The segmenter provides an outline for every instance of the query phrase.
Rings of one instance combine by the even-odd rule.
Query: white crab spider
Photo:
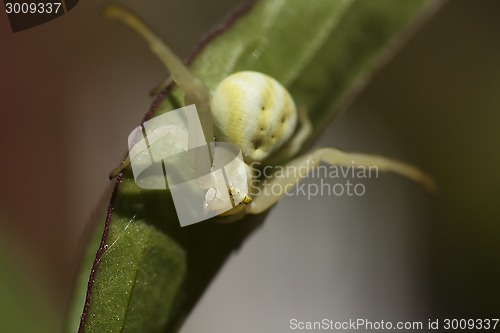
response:
[[[215,138],[237,144],[243,153],[246,166],[245,170],[232,170],[233,176],[228,189],[233,198],[239,198],[242,203],[220,216],[232,216],[231,221],[241,218],[245,214],[259,214],[274,205],[286,192],[260,191],[257,196],[249,190],[247,184],[238,184],[238,180],[242,174],[246,174],[251,181],[255,180],[251,168],[247,165],[253,162],[286,161],[296,154],[310,134],[312,128],[304,110],[298,109],[288,91],[278,82],[266,74],[249,71],[233,73],[221,81],[212,93],[200,80],[193,76],[178,57],[149,29],[147,25],[132,13],[124,8],[113,4],[105,7],[104,11],[107,16],[118,19],[139,33],[148,43],[152,51],[171,73],[172,80],[185,92],[185,105],[196,104],[207,142],[213,142]],[[421,184],[431,191],[435,186],[431,178],[418,169],[410,165],[380,156],[345,152],[332,148],[321,148],[290,161],[286,165],[302,172],[259,182],[260,189],[278,186],[285,190],[293,186],[321,162],[333,165],[352,167],[366,167],[375,166],[381,171],[391,171],[406,177]],[[128,156],[118,168],[111,173],[110,177],[114,178],[130,164]],[[214,199],[219,189],[209,188],[206,195],[208,201]],[[217,210],[207,203],[205,208]],[[297,129],[298,121],[302,125]]]

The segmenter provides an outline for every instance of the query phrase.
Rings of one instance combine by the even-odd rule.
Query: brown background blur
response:
[[[392,175],[367,183],[367,194],[361,198],[323,197],[310,200],[298,197],[287,198],[272,212],[265,226],[230,260],[184,327],[185,332],[231,332],[239,321],[238,332],[287,332],[290,318],[305,320],[364,318],[375,320],[423,320],[451,315],[457,318],[490,317],[500,311],[500,176],[497,169],[500,162],[500,20],[500,1],[452,0],[426,24],[380,72],[353,105],[330,126],[318,144],[336,146],[347,150],[382,153],[415,163],[435,176],[441,188],[437,198],[428,197],[419,187]],[[128,134],[139,122],[151,102],[147,92],[167,75],[142,41],[118,23],[103,19],[96,11],[101,1],[83,1],[66,15],[47,24],[12,35],[5,15],[0,14],[0,141],[2,146],[0,203],[1,231],[32,259],[33,279],[40,280],[62,313],[67,300],[79,236],[109,183],[107,176],[125,154]],[[187,56],[192,46],[234,7],[234,1],[152,0],[141,2],[123,1],[145,18],[181,56]]]

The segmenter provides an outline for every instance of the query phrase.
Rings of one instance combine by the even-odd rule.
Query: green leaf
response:
[[[437,1],[425,0],[357,0],[323,0],[319,1],[287,0],[267,0],[257,2],[241,11],[236,19],[212,36],[196,55],[191,67],[193,73],[211,88],[230,73],[241,70],[254,70],[263,72],[277,79],[289,89],[297,104],[307,108],[312,119],[315,136],[359,89],[373,71],[392,51],[403,31],[429,11]],[[99,248],[88,292],[89,302],[84,312],[83,332],[173,332],[178,329],[205,289],[231,252],[238,248],[248,235],[262,224],[266,214],[246,217],[242,220],[231,224],[219,224],[208,221],[181,228],[177,219],[171,196],[167,191],[152,191],[141,189],[135,185],[131,172],[127,170],[116,186],[104,234],[104,241]],[[157,98],[146,118],[150,118],[183,105],[182,92],[174,87]]]

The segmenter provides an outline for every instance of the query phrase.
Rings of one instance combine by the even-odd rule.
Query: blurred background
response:
[[[275,207],[264,224],[227,263],[183,327],[182,332],[289,332],[289,320],[344,320],[360,318],[389,321],[418,320],[425,321],[429,318],[495,318],[500,309],[500,176],[497,172],[500,161],[500,41],[499,1],[492,0],[451,0],[416,33],[384,68],[380,70],[356,101],[329,126],[316,145],[338,147],[345,150],[383,154],[418,165],[435,177],[440,189],[435,198],[405,179],[388,174],[366,182],[366,194],[361,197],[317,197],[312,200],[299,196],[287,197]],[[145,44],[122,25],[102,18],[97,11],[101,1],[81,1],[71,12],[49,23],[13,35],[5,15],[0,15],[0,119],[2,144],[0,206],[0,248],[13,266],[4,266],[3,276],[17,269],[30,285],[40,285],[42,304],[50,303],[56,310],[50,314],[56,323],[62,320],[70,292],[79,240],[91,215],[99,202],[107,203],[108,173],[119,163],[126,150],[128,133],[139,123],[152,100],[147,93],[167,75],[160,64],[149,52]],[[179,55],[186,57],[197,41],[234,8],[234,1],[152,0],[145,2],[119,1],[133,8],[153,26]],[[0,315],[8,305],[0,304]]]

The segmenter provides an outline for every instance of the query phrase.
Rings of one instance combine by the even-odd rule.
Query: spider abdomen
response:
[[[213,93],[211,101],[211,108],[217,132],[217,140],[229,141],[239,146],[243,153],[245,160],[250,161],[262,161],[284,144],[291,136],[295,129],[297,121],[297,113],[295,104],[290,94],[279,82],[267,75],[257,72],[245,71],[232,74],[220,82]]]

